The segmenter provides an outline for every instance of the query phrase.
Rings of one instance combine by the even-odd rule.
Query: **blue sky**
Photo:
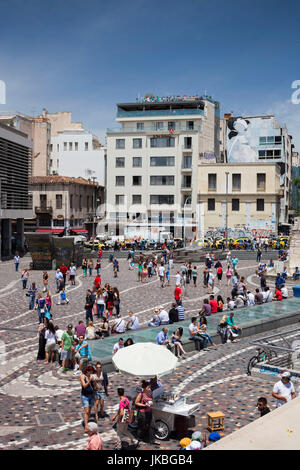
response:
[[[299,24],[300,2],[289,0],[252,0],[247,7],[245,2],[234,0],[220,0],[150,1],[140,0],[105,2],[101,0],[53,0],[49,2],[38,0],[0,0],[0,79],[5,81],[7,89],[6,105],[0,105],[0,110],[16,110],[30,114],[38,114],[44,106],[49,112],[72,111],[74,121],[81,120],[84,126],[104,138],[106,128],[115,126],[116,102],[135,101],[136,96],[151,92],[156,95],[175,94],[201,94],[205,91],[221,102],[221,113],[233,111],[235,115],[275,113],[281,122],[286,123],[300,152],[300,105],[291,104],[292,82],[300,79],[300,41]]]

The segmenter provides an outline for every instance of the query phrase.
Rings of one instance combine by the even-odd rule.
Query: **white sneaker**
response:
[[[229,339],[225,342],[230,343],[232,341]]]

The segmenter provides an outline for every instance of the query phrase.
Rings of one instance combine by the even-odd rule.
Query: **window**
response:
[[[64,151],[67,151],[67,142],[64,142]]]
[[[132,195],[132,204],[141,204],[142,200],[142,196],[140,195]]]
[[[150,204],[174,204],[174,195],[150,195]]]
[[[56,194],[56,209],[62,209],[62,195],[60,194]]]
[[[154,148],[159,147],[174,147],[175,145],[175,138],[173,137],[156,137],[154,138],[150,138],[150,147]]]
[[[125,149],[125,139],[116,139],[116,149]]]
[[[73,195],[70,195],[70,209],[73,209]]]
[[[182,187],[185,188],[191,188],[192,180],[192,176],[190,175],[183,175],[182,182]]]
[[[194,121],[187,121],[186,124],[186,129],[189,130],[193,130],[194,128]]]
[[[64,219],[54,219],[53,222],[53,226],[56,227],[64,227]]]
[[[134,138],[133,141],[133,148],[142,148],[142,139],[140,138]]]
[[[259,145],[274,144],[281,144],[282,142],[282,136],[269,136],[265,137],[260,137],[259,140]]]
[[[76,142],[74,143],[75,147],[75,151],[78,151],[78,142]]]
[[[191,149],[192,147],[192,137],[185,137],[184,140],[184,148],[187,149]]]
[[[69,142],[69,151],[72,151],[73,149],[73,143],[71,142]]]
[[[164,123],[162,122],[156,122],[155,125],[155,129],[158,130],[163,130],[164,128]]]
[[[144,123],[140,122],[141,123],[137,123],[137,130],[144,131]]]
[[[50,152],[53,152],[53,144],[50,144]]]
[[[142,157],[133,157],[132,162],[132,166],[135,167],[142,167]]]
[[[116,195],[115,198],[115,204],[118,205],[124,205],[125,203],[125,195]]]
[[[191,205],[192,203],[192,199],[191,195],[186,195],[188,194],[184,195],[183,194],[182,205],[184,207],[188,205]],[[184,214],[183,217],[184,219]]]
[[[88,151],[89,147],[89,143],[87,142],[85,142],[85,151]]]
[[[116,176],[115,179],[115,185],[118,186],[124,186],[125,184],[125,176]]]
[[[232,190],[235,191],[240,191],[241,189],[241,174],[232,174]]]
[[[259,211],[264,211],[264,199],[257,199],[256,210]]]
[[[125,166],[125,157],[116,157],[116,166],[115,164],[116,168],[126,167]]]
[[[150,176],[150,185],[174,185],[174,176],[166,175],[168,176]]]
[[[192,156],[190,155],[186,156],[184,156],[183,159],[183,167],[181,168],[186,169],[190,169],[192,166]]]
[[[142,176],[133,176],[132,179],[132,185],[136,186],[137,185],[142,185]]]
[[[87,196],[87,211],[89,211],[90,203],[90,198],[91,197]]]
[[[217,174],[208,174],[208,190],[214,190],[215,192],[217,185]]]
[[[240,200],[238,199],[232,199],[232,211],[239,211],[240,204]]]
[[[175,121],[172,121],[168,122],[168,130],[172,129],[175,130],[176,128],[176,123]]]
[[[215,211],[215,199],[208,198],[208,203],[207,207],[208,211]]]
[[[264,173],[257,173],[257,190],[260,191],[265,191],[266,187],[266,174]]]
[[[80,194],[79,199],[79,210],[82,210],[82,197]]]
[[[47,195],[45,194],[40,194],[40,205],[41,209],[45,209],[47,205]]]
[[[150,166],[174,166],[175,164],[175,157],[150,157]]]
[[[282,142],[282,136],[275,136],[275,144],[281,144]]]

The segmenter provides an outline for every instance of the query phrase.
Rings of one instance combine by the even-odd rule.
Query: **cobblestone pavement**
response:
[[[38,320],[36,311],[28,311],[28,300],[22,288],[20,278],[22,268],[28,266],[30,258],[23,258],[17,274],[12,262],[0,263],[0,449],[85,449],[88,437],[83,433],[79,378],[70,372],[65,375],[61,374],[58,364],[46,364],[36,361]],[[163,383],[168,391],[174,390],[188,397],[188,403],[200,403],[200,408],[196,415],[196,429],[207,433],[207,412],[220,410],[225,413],[226,435],[258,417],[255,405],[258,396],[264,395],[269,397],[271,408],[275,406],[270,395],[272,386],[264,380],[246,376],[246,365],[255,348],[249,346],[249,338],[242,338],[239,343],[223,345],[211,350],[190,353],[179,364],[175,374],[163,377]],[[175,284],[174,275],[178,267],[173,270],[170,287],[161,288],[156,277],[144,284],[137,283],[137,270],[130,271],[126,260],[120,260],[120,271],[117,279],[113,279],[112,266],[104,259],[101,272],[102,283],[108,282],[118,287],[121,293],[121,312],[125,317],[130,309],[138,314],[142,325],[150,318],[155,307],[161,304],[171,306]],[[53,307],[54,322],[64,329],[69,322],[76,324],[80,318],[84,320],[85,290],[91,286],[93,278],[83,278],[80,268],[75,287],[68,286],[69,305]],[[105,449],[115,449],[116,435],[109,418],[116,408],[117,402],[116,390],[118,386],[129,387],[140,381],[113,373],[109,375],[110,392],[105,405],[107,416],[99,421]],[[187,317],[198,311],[207,292],[202,286],[203,265],[198,265],[198,288],[188,286],[183,302]],[[254,288],[259,280],[254,274],[256,262],[244,260],[239,262],[238,272],[246,278],[250,288]],[[158,449],[178,449],[178,439],[172,436],[168,441],[163,441]],[[29,281],[35,281],[42,291],[42,272],[32,270]],[[220,287],[216,286],[215,292],[220,292],[225,300],[229,291],[224,280]],[[51,271],[49,289],[55,294],[54,272]],[[150,448],[148,444],[140,443],[141,450]]]

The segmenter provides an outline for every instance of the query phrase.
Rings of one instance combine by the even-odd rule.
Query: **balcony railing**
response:
[[[169,134],[171,134],[173,129],[174,133],[175,132],[181,131],[179,132],[187,131],[185,132],[194,131],[201,131],[201,126],[194,126],[193,129],[187,129],[185,125],[181,125],[180,123],[177,123],[175,127],[169,127],[165,125],[160,128],[155,127],[157,126],[146,126],[142,129],[138,129],[135,127],[113,128],[107,128],[107,133],[117,133],[115,134],[124,133],[142,133],[147,132],[154,133],[152,132],[159,133],[165,132]]]
[[[168,116],[189,115],[200,115],[204,116],[204,110],[202,109],[191,109],[185,108],[187,109],[178,109],[156,110],[133,111],[129,111],[119,110],[117,113],[117,118],[130,117],[164,116]]]
[[[53,210],[52,206],[41,206],[37,207],[36,205],[35,209],[35,213],[38,214],[48,213],[52,214]]]

